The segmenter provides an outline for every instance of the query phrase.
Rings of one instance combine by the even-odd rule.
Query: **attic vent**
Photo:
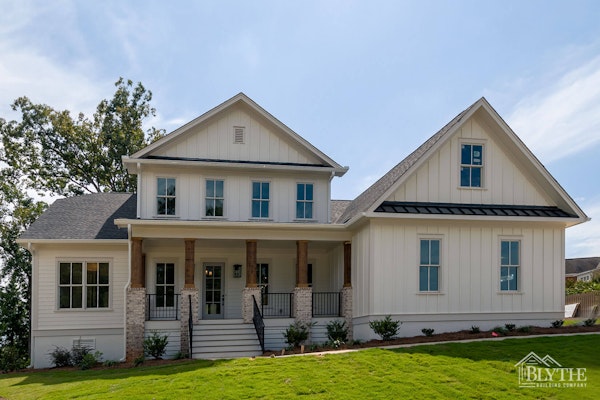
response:
[[[244,144],[245,142],[245,127],[241,127],[237,126],[235,127],[234,128],[234,138],[233,143],[236,144]]]
[[[90,350],[95,350],[95,346],[96,342],[95,343],[95,338],[76,338],[72,340],[72,347],[77,348],[86,348]]]

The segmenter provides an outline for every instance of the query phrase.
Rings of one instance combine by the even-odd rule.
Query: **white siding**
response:
[[[552,205],[540,187],[524,173],[516,162],[516,158],[510,154],[506,150],[482,124],[478,123],[477,117],[472,117],[434,154],[387,199],[391,201],[444,202],[459,203],[527,205]],[[461,143],[472,143],[468,140],[473,140],[484,145],[484,179],[483,189],[460,188],[460,157]]]
[[[525,224],[445,223],[424,223],[389,221],[372,221],[369,227],[362,230],[353,238],[353,258],[354,316],[397,314],[426,314],[560,312],[563,306],[563,287],[562,270],[564,262],[564,230],[558,226]],[[440,294],[418,293],[419,238],[431,236],[441,238]],[[520,293],[509,294],[500,290],[499,276],[500,272],[500,241],[503,237],[521,241]],[[370,234],[370,246],[365,244]],[[369,248],[372,256],[368,258]]]
[[[35,273],[37,289],[37,296],[35,296],[33,330],[113,328],[123,328],[124,316],[124,289],[128,279],[128,245],[83,245],[71,244],[62,246],[58,245],[49,246],[37,245],[35,251],[36,269]],[[110,265],[110,307],[106,309],[80,310],[67,310],[58,308],[58,265],[59,261],[108,261]]]

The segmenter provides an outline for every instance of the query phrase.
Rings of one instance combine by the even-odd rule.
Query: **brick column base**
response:
[[[179,306],[180,320],[180,337],[181,341],[180,352],[188,357],[192,357],[189,351],[189,345],[191,338],[189,338],[189,323],[190,301],[191,298],[192,323],[194,324],[198,322],[198,307],[199,297],[198,290],[194,288],[183,288],[181,292],[181,298]]]
[[[129,287],[127,290],[126,303],[126,362],[132,362],[137,358],[144,355],[143,343],[145,330],[146,308],[146,288],[133,288]]]
[[[348,340],[353,340],[353,319],[352,296],[352,287],[343,287],[341,291],[341,315],[344,319],[346,323],[348,330]]]
[[[293,307],[294,317],[296,321],[306,324],[310,324],[312,321],[312,287],[295,287],[293,301],[294,305]]]
[[[254,308],[253,297],[255,298],[258,306],[261,307],[262,300],[261,291],[260,287],[249,288],[247,287],[243,289],[242,302],[242,317],[244,323],[253,323]]]

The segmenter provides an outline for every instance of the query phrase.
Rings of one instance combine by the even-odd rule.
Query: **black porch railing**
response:
[[[179,302],[180,294],[166,294],[164,295],[148,294],[146,296],[146,320],[179,320]]]
[[[268,318],[289,318],[293,317],[293,293],[262,293],[262,304],[261,311],[263,317]]]
[[[312,292],[312,313],[313,317],[337,316],[341,316],[341,292]]]
[[[265,351],[264,336],[265,327],[262,315],[259,308],[255,297],[252,295],[253,301],[253,322],[257,335],[261,348],[263,352]]]

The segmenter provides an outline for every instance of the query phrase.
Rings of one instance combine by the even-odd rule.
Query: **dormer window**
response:
[[[460,182],[460,187],[473,188],[481,188],[483,185],[483,146],[482,144],[461,144],[461,159]]]

